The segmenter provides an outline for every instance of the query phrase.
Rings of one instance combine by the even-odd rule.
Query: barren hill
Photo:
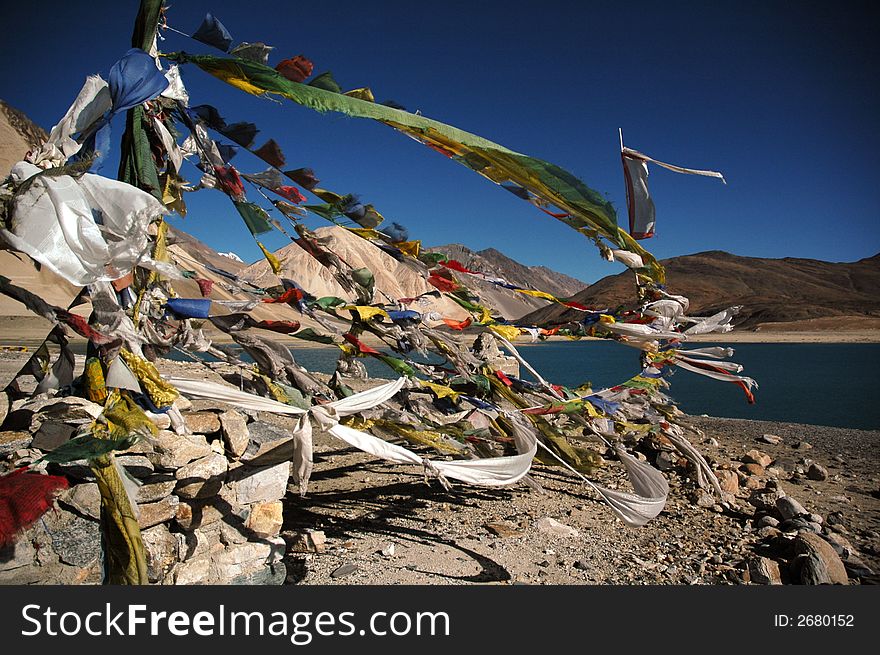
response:
[[[670,290],[688,297],[691,302],[690,315],[707,315],[732,305],[745,306],[735,322],[738,327],[752,329],[783,323],[816,329],[847,329],[853,327],[880,327],[880,255],[850,263],[834,263],[808,259],[790,258],[774,259],[743,257],[720,251],[711,251],[664,260]],[[575,299],[584,305],[599,307],[630,305],[635,301],[632,273],[625,272],[618,275],[605,277],[576,295]],[[522,319],[526,324],[557,324],[580,319],[579,313],[555,305],[533,312]]]
[[[528,266],[514,260],[493,248],[474,251],[459,243],[428,248],[430,251],[441,252],[451,259],[455,259],[471,269],[504,279],[523,288],[545,291],[559,297],[568,297],[585,288],[587,283],[552,270],[544,266]],[[464,281],[506,317],[514,319],[540,308],[547,307],[547,301],[514,292],[480,280],[479,278],[468,276]]]

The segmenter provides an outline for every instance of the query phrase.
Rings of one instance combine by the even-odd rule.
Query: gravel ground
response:
[[[746,500],[751,491],[744,489],[731,508],[701,507],[692,502],[697,489],[682,468],[667,472],[671,490],[667,508],[644,528],[628,528],[588,489],[565,470],[536,463],[532,475],[547,491],[543,495],[522,484],[507,490],[490,491],[459,485],[447,493],[435,482],[426,484],[421,474],[384,464],[362,453],[341,449],[326,436],[316,441],[316,462],[309,495],[304,499],[288,494],[284,535],[292,540],[304,531],[321,529],[327,538],[324,553],[288,554],[290,584],[728,584],[743,583],[745,564],[764,540],[753,525],[754,509]],[[773,458],[772,472],[759,479],[777,478],[780,487],[814,513],[840,516],[835,528],[860,550],[863,560],[876,571],[880,565],[880,508],[877,461],[880,432],[731,419],[690,418],[691,423],[706,435],[699,447],[715,468],[737,468],[744,453],[756,447]],[[594,472],[593,478],[607,485],[628,488],[625,476],[618,462],[609,462]],[[805,458],[827,466],[829,479],[815,482],[796,472]],[[548,516],[578,531],[574,536],[557,536],[541,531],[539,520]],[[766,433],[783,437],[777,446],[758,441]],[[794,446],[808,440],[812,448]]]
[[[449,492],[414,468],[389,465],[318,432],[315,436],[315,468],[307,497],[301,499],[291,487],[285,501],[283,536],[289,543],[287,584],[672,584],[739,584],[748,580],[747,563],[759,552],[766,552],[768,537],[756,524],[755,508],[747,500],[766,485],[777,485],[849,541],[867,566],[880,572],[880,432],[734,419],[688,417],[686,421],[703,433],[692,440],[716,471],[736,472],[739,489],[726,507],[710,502],[697,503],[700,493],[685,467],[672,462],[666,474],[671,490],[665,511],[643,528],[626,527],[586,486],[562,468],[535,463],[531,476],[544,488],[543,494],[522,483],[508,489],[489,490],[457,484]],[[618,461],[608,460],[590,476],[608,487],[630,488]],[[165,361],[163,372],[219,379],[204,367]],[[19,352],[0,352],[0,373],[11,376],[29,355]],[[755,474],[745,471],[746,454],[756,448],[773,462]],[[325,538],[323,548],[300,552],[303,535]],[[561,535],[543,528],[547,517],[571,528]],[[808,471],[814,462],[828,471],[825,480],[811,479]],[[264,415],[263,420],[282,423],[291,419]],[[779,436],[779,444],[766,443],[766,434]],[[874,576],[863,576],[860,582],[874,582]]]

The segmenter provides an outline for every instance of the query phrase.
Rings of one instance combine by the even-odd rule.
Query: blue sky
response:
[[[622,126],[627,145],[672,164],[723,171],[729,183],[651,168],[650,188],[657,207],[657,237],[641,242],[659,258],[717,249],[742,255],[852,261],[880,252],[880,197],[874,177],[878,149],[877,18],[867,3],[753,2],[442,2],[238,2],[190,0],[170,3],[170,25],[192,34],[207,11],[213,12],[239,41],[263,41],[275,47],[269,64],[300,53],[315,61],[315,73],[330,70],[344,89],[370,85],[378,100],[393,99],[404,106],[566,168],[614,202],[621,225],[627,224],[617,129]],[[590,282],[622,268],[602,261],[588,240],[479,176],[380,124],[336,115],[319,115],[289,102],[273,102],[243,94],[190,66],[183,73],[193,104],[214,104],[229,121],[250,120],[260,127],[257,145],[271,136],[283,146],[289,168],[312,166],[326,189],[358,194],[427,245],[460,242],[474,249],[494,247],[526,264],[543,264]],[[0,67],[0,96],[48,129],[63,115],[88,73],[105,73],[128,48],[137,1],[15,3],[5,9],[4,55]],[[261,254],[225,195],[210,190],[188,195],[189,216],[171,221],[219,250],[233,250],[249,262]],[[160,50],[217,54],[207,46],[169,32]],[[264,170],[262,162],[243,150],[232,162],[243,173]],[[263,239],[273,250],[287,243],[277,232]],[[115,122],[113,139],[118,143],[123,122]],[[113,176],[115,163],[102,172]]]

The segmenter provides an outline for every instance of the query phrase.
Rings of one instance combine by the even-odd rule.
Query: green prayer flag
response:
[[[272,226],[268,214],[258,205],[252,202],[240,201],[233,201],[233,203],[243,219],[252,234],[256,235],[268,232],[272,230]]]

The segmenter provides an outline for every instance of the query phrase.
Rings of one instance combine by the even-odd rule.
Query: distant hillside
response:
[[[475,252],[459,243],[427,248],[431,251],[441,252],[450,258],[460,262],[470,269],[479,271],[498,277],[525,288],[545,291],[559,297],[571,296],[585,288],[587,283],[552,270],[544,266],[527,266],[514,260],[495,249],[491,248]],[[482,297],[495,304],[496,308],[505,316],[514,319],[540,308],[547,306],[547,301],[509,291],[468,275],[464,282]]]
[[[48,136],[47,132],[29,119],[20,111],[10,106],[0,99],[0,179],[5,178],[14,164],[21,160],[29,150],[45,142]]]
[[[836,263],[794,258],[772,259],[744,257],[720,251],[711,251],[667,259],[662,262],[666,268],[668,288],[689,298],[691,315],[707,315],[732,305],[744,305],[743,310],[733,323],[741,328],[750,329],[771,324],[799,322],[802,327],[817,319],[840,317],[880,319],[880,254],[852,263]],[[574,296],[577,301],[588,306],[602,307],[634,304],[633,274],[625,272],[604,278]],[[536,325],[555,324],[580,320],[579,312],[556,306],[548,306],[523,317],[522,322]],[[849,327],[833,321],[822,321],[823,327]]]

